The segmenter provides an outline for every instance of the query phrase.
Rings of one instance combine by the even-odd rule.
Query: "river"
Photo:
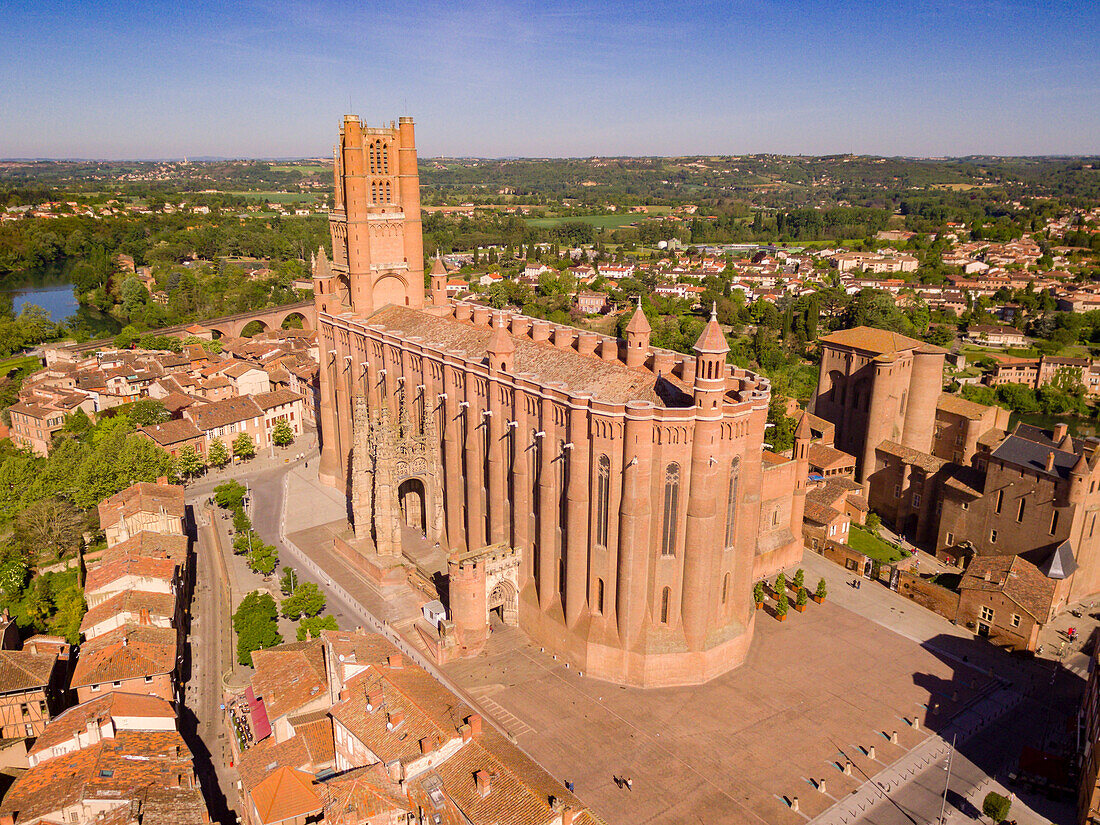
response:
[[[115,335],[121,328],[121,324],[111,316],[88,307],[81,306],[75,296],[70,278],[71,264],[63,264],[15,272],[0,279],[0,294],[11,298],[14,312],[18,315],[25,304],[34,304],[46,310],[52,320],[58,322],[65,321],[75,331],[80,330],[93,337]]]

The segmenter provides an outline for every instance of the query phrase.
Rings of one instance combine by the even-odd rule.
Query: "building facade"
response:
[[[755,577],[798,561],[806,469],[805,445],[794,461],[765,453],[763,442],[770,388],[765,378],[726,365],[728,346],[713,314],[691,357],[650,347],[650,325],[639,309],[627,327],[625,341],[448,299],[446,273],[439,261],[432,270],[430,297],[425,297],[418,185],[412,120],[382,129],[365,129],[356,117],[345,117],[336,154],[336,207],[330,216],[334,258],[319,254],[314,271],[320,354],[321,479],[351,494],[355,534],[348,542],[367,567],[382,568],[398,554],[409,530],[452,553],[451,619],[459,650],[476,653],[488,636],[488,614],[500,601],[515,606],[516,621],[527,634],[589,674],[614,681],[645,686],[697,683],[738,665],[747,653],[755,617],[749,593]],[[486,593],[489,558],[500,558],[504,547],[518,559],[515,586],[504,576]]]

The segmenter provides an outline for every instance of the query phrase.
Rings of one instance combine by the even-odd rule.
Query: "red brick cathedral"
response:
[[[331,215],[332,260],[319,253],[314,272],[321,352],[321,478],[349,495],[352,528],[336,547],[384,586],[420,568],[428,576],[426,559],[445,554],[447,618],[419,630],[439,657],[476,654],[485,644],[492,612],[586,674],[624,684],[654,686],[700,683],[742,663],[751,641],[755,612],[750,593],[753,580],[800,560],[807,442],[798,440],[794,460],[776,456],[762,446],[770,391],[766,378],[726,365],[727,342],[713,315],[690,357],[650,346],[650,326],[639,308],[626,328],[626,341],[448,298],[442,262],[433,265],[427,298],[413,121],[372,129],[347,115],[335,153],[335,208]]]

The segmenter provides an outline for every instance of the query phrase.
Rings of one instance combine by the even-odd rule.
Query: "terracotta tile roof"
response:
[[[269,717],[273,722],[285,715],[298,712],[305,706],[328,694],[328,684],[324,661],[323,642],[318,639],[305,642],[289,643],[265,650],[253,651],[252,660],[256,671],[251,680],[255,694],[263,698]]]
[[[393,811],[415,813],[416,809],[398,783],[392,781],[380,762],[370,766],[353,769],[319,783],[318,787],[324,804],[326,821],[358,822]]]
[[[283,766],[278,768],[250,790],[250,795],[260,822],[265,823],[272,823],[317,813],[323,808],[323,802],[310,773]]]
[[[432,771],[442,780],[445,793],[471,822],[507,822],[542,823],[551,821],[554,817],[549,802],[551,795],[582,815],[576,822],[599,822],[576,797],[492,728],[487,726],[482,735],[463,746],[452,756]],[[484,798],[477,790],[474,777],[478,771],[486,771],[490,778],[490,791]],[[433,773],[428,773],[411,785],[424,789]]]
[[[571,349],[562,349],[549,342],[535,342],[515,336],[515,373],[532,373],[543,383],[562,382],[573,392],[588,392],[598,399],[613,403],[624,403],[630,400],[646,400],[663,407],[687,407],[692,405],[692,395],[673,377],[667,376],[660,378],[646,368],[631,368],[620,362],[605,361],[595,356],[582,355]],[[427,345],[458,354],[472,361],[480,362],[486,355],[492,328],[475,325],[452,318],[442,318],[405,307],[388,306],[372,314],[362,323],[380,325],[401,335],[422,337]]]
[[[175,629],[133,624],[128,624],[88,641],[83,645],[71,682],[71,688],[171,673],[175,669],[177,648],[177,633]]]
[[[46,687],[50,682],[57,660],[57,655],[52,653],[32,653],[28,651],[0,650],[0,694],[18,693]]]
[[[28,770],[16,779],[0,804],[0,813],[15,814],[17,823],[33,823],[47,816],[53,823],[62,821],[53,815],[65,808],[87,801],[104,808],[118,804],[128,807],[130,800],[143,800],[151,788],[162,788],[180,784],[189,785],[194,780],[191,755],[179,733],[173,730],[152,732],[120,731],[116,736],[60,759],[50,760]]]
[[[141,825],[207,825],[210,821],[209,813],[200,788],[181,788],[154,785],[148,789],[141,810]]]
[[[883,441],[876,448],[876,452],[881,452],[899,458],[905,463],[919,468],[930,474],[939,471],[947,462],[935,456],[905,446],[891,441]]]
[[[162,593],[137,590],[124,590],[112,596],[106,600],[88,609],[80,625],[80,631],[87,636],[91,629],[112,617],[122,614],[129,614],[133,617],[130,621],[136,621],[144,610],[152,618],[172,620],[175,616],[176,598],[173,593]]]
[[[937,409],[971,419],[980,419],[985,415],[989,407],[951,393],[942,393],[937,403]]]
[[[1000,592],[1040,622],[1048,621],[1055,590],[1055,582],[1047,577],[1034,565],[1018,556],[974,556],[959,584],[959,591]]]
[[[183,517],[185,510],[183,486],[142,482],[133,485],[98,504],[101,527],[117,523],[120,516],[128,517],[140,512],[159,513],[162,509],[169,515]]]
[[[289,716],[288,720],[293,728],[296,736],[300,737],[314,765],[323,765],[333,763],[335,759],[333,727],[327,708],[295,716]]]
[[[841,330],[819,338],[820,343],[855,349],[874,354],[886,354],[918,349],[926,349],[930,351],[943,352],[940,348],[927,344],[892,331],[865,326],[861,326],[846,330]]]
[[[408,664],[400,668],[370,664],[367,669],[346,683],[346,698],[332,706],[330,714],[385,763],[396,761],[406,763],[421,758],[420,740],[427,738],[441,743],[458,736],[458,725],[473,711],[421,669]],[[367,690],[382,684],[383,701],[381,706],[367,710]],[[388,725],[399,713],[402,720],[392,728]]]
[[[854,466],[856,458],[844,452],[823,444],[813,442],[808,447],[807,456],[810,465],[824,469],[849,466]]]
[[[132,537],[104,550],[99,556],[95,564],[99,565],[127,557],[140,557],[158,559],[171,559],[182,566],[186,561],[188,552],[189,540],[185,534],[166,534],[149,531],[141,531]]]
[[[249,396],[242,396],[230,398],[207,404],[190,407],[185,412],[185,416],[193,420],[198,427],[204,431],[208,431],[231,424],[262,416],[262,411]]]
[[[141,427],[139,431],[149,437],[156,443],[162,446],[170,446],[182,442],[203,437],[203,432],[193,422],[187,419],[175,419],[159,424],[149,425]]]
[[[828,525],[844,515],[841,512],[827,505],[813,499],[807,497],[805,504],[804,515],[807,520],[823,526]]]
[[[253,401],[262,409],[266,411],[282,405],[289,404],[300,400],[304,397],[300,394],[284,388],[263,393],[259,393],[252,396]]]
[[[152,695],[112,692],[68,709],[52,719],[30,749],[29,754],[44,753],[55,746],[74,738],[77,734],[86,732],[88,723],[96,720],[123,719],[130,730],[141,730],[141,720],[157,720],[151,724],[161,727],[164,719],[172,719],[174,728],[176,715],[171,705],[163,699]],[[116,730],[120,727],[116,721]]]
[[[109,589],[113,583],[127,576],[163,581],[170,585],[175,581],[177,573],[177,563],[170,559],[146,557],[133,554],[112,554],[108,557],[103,559],[88,571],[85,584],[85,593],[89,595]]]

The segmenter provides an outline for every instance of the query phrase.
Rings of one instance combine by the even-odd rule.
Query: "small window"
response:
[[[919,507],[921,503],[921,495],[916,492],[913,496],[912,505],[915,507]]]
[[[1021,616],[1017,614],[1012,614],[1010,622],[1012,627],[1016,628],[1020,627],[1021,621]]]
[[[896,498],[900,498],[901,496],[901,489],[900,485],[895,485],[894,490],[894,497]]]
[[[953,533],[949,532],[946,535],[946,544],[949,548],[954,545],[954,537]]]
[[[1052,537],[1057,533],[1059,514],[1056,509],[1052,514],[1051,522],[1049,532]]]
[[[994,618],[994,612],[991,607],[985,606],[980,607],[980,618],[984,621],[992,622]]]
[[[115,681],[112,683],[115,688],[121,687],[121,681]]]
[[[103,778],[113,778],[113,770],[106,769],[99,771],[99,776]]]
[[[996,495],[995,504],[995,513],[1000,514],[1002,507],[1004,496],[1004,489],[997,491]]]
[[[90,690],[93,692],[98,692],[100,689],[100,685],[96,684],[92,684]]]
[[[964,442],[964,434],[961,432],[956,435],[955,444],[961,446]]]
[[[662,624],[668,624],[669,619],[670,597],[671,592],[669,587],[665,587],[662,592],[662,596],[660,616],[660,620]]]
[[[994,529],[990,531],[990,538],[989,540],[991,544],[995,544],[997,541],[997,530]]]
[[[965,511],[969,509],[969,503],[965,501],[961,503],[961,509]]]
[[[148,675],[144,677],[144,680],[146,684],[152,683],[153,679],[153,676],[149,675]]]

